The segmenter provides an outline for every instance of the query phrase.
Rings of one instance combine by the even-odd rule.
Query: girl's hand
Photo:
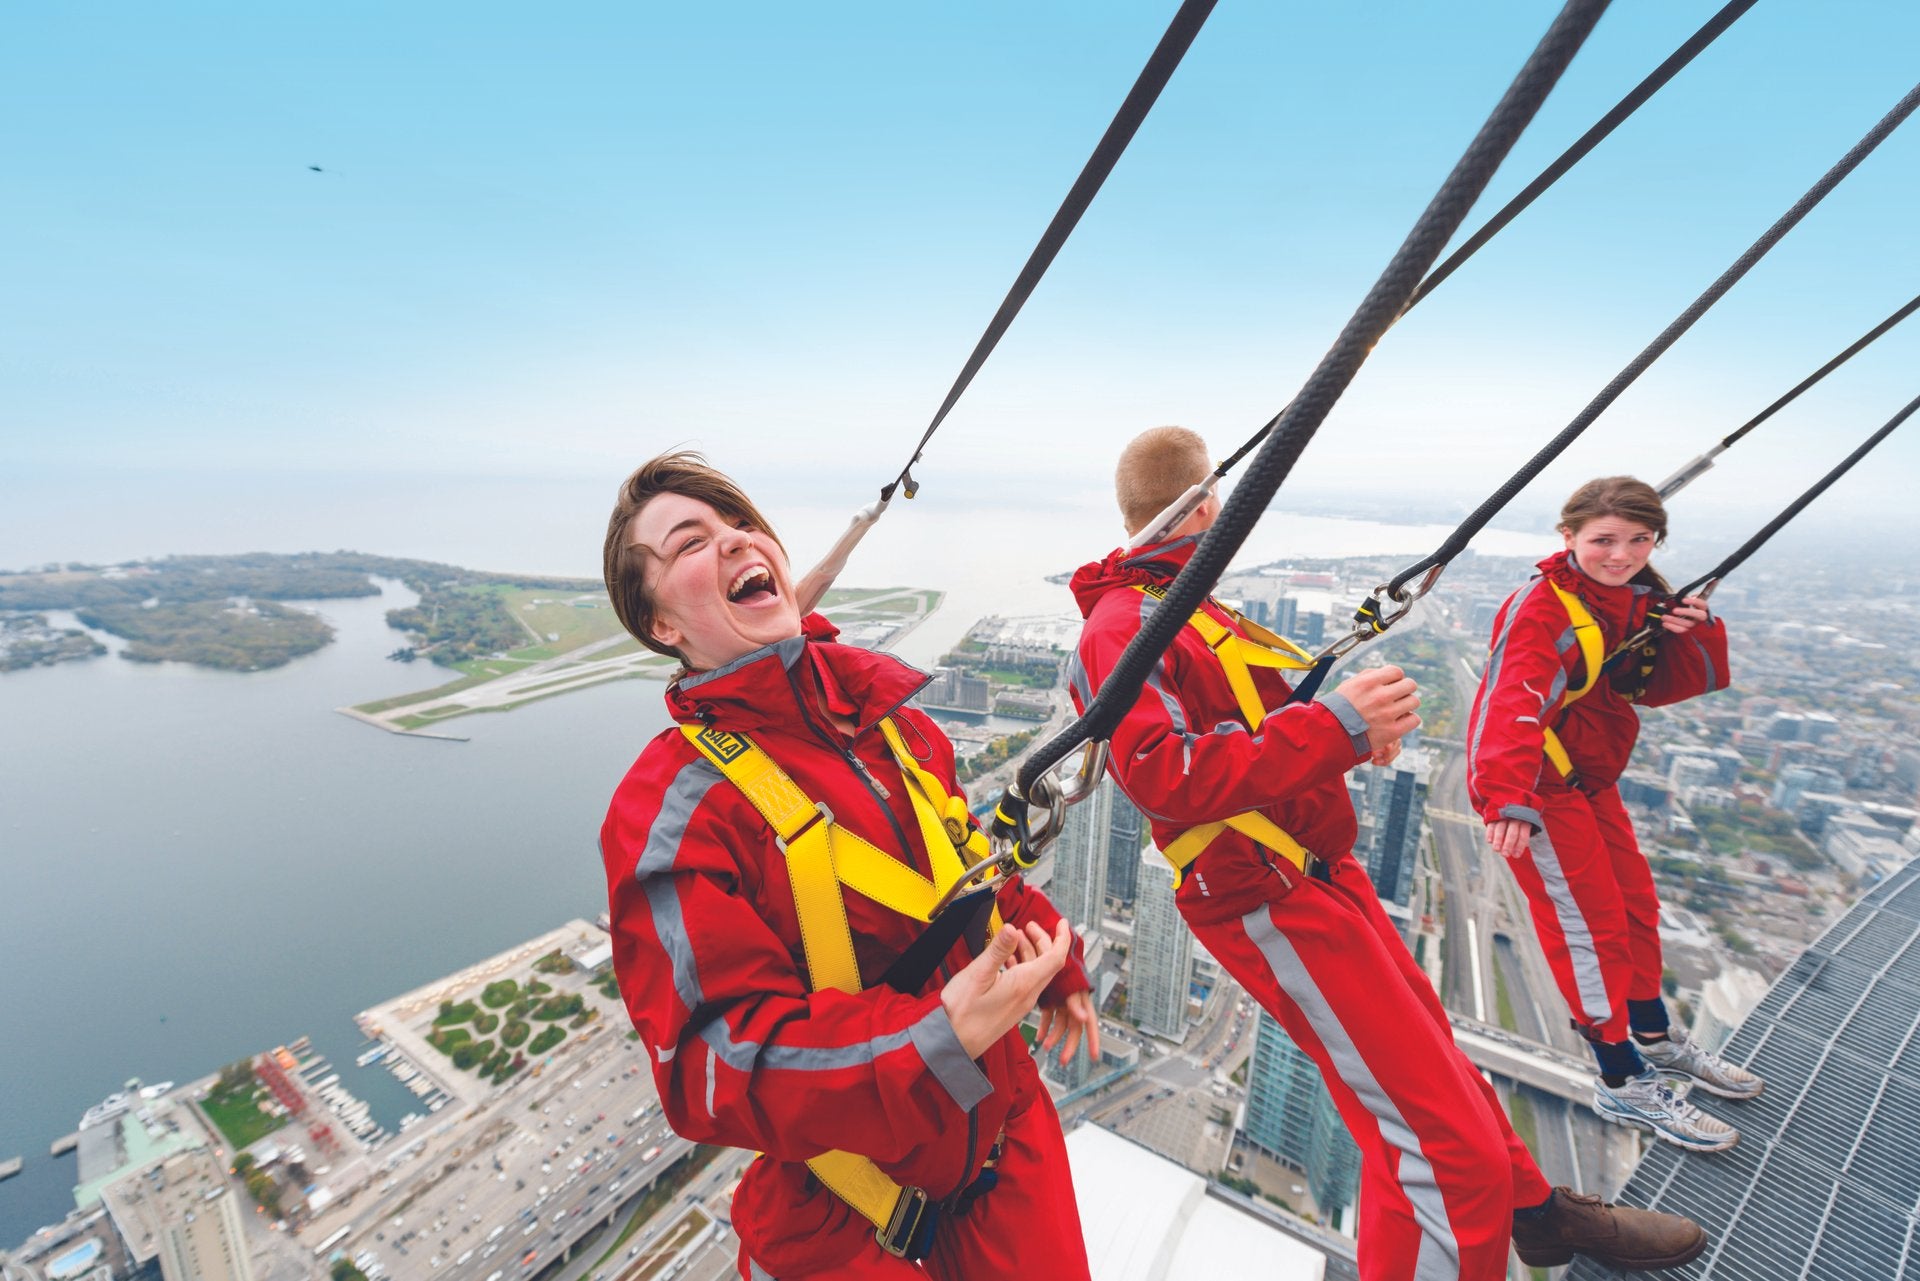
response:
[[[1709,619],[1707,600],[1698,596],[1689,596],[1682,599],[1670,608],[1661,621],[1664,631],[1675,634],[1683,634]]]
[[[1522,857],[1528,850],[1530,840],[1534,830],[1531,824],[1523,820],[1503,819],[1490,822],[1485,827],[1491,847],[1507,859],[1512,860]]]

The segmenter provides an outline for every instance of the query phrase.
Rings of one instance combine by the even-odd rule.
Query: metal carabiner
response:
[[[1355,625],[1347,635],[1325,648],[1315,657],[1316,663],[1343,657],[1367,641],[1385,632],[1409,613],[1416,602],[1430,591],[1444,571],[1445,565],[1435,565],[1429,569],[1414,588],[1395,590],[1389,582],[1376,587],[1355,613]],[[1394,601],[1399,608],[1388,611],[1383,608],[1384,600]]]

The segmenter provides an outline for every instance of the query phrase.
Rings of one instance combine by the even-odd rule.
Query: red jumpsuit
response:
[[[1617,1043],[1628,1040],[1628,1002],[1659,1001],[1662,975],[1657,892],[1616,787],[1637,740],[1639,720],[1632,703],[1656,707],[1727,687],[1727,639],[1721,620],[1709,620],[1682,634],[1662,634],[1649,674],[1638,654],[1562,711],[1564,691],[1585,681],[1585,664],[1566,608],[1548,582],[1577,595],[1603,631],[1606,653],[1643,625],[1654,589],[1642,583],[1610,588],[1584,575],[1563,551],[1539,563],[1540,574],[1505,602],[1495,621],[1490,652],[1468,723],[1468,788],[1482,820],[1521,819],[1536,827],[1526,855],[1510,863],[1527,896],[1543,950],[1577,1024],[1594,1042]],[[1570,786],[1543,753],[1543,727],[1558,734],[1574,766],[1578,786]]]
[[[1357,825],[1342,776],[1368,756],[1364,722],[1338,693],[1272,713],[1256,733],[1243,720],[1220,663],[1192,628],[1183,628],[1111,738],[1111,768],[1124,792],[1147,815],[1162,849],[1187,828],[1256,808],[1330,866],[1330,880],[1310,879],[1237,832],[1226,830],[1191,866],[1176,895],[1176,905],[1205,947],[1315,1062],[1364,1159],[1358,1242],[1360,1273],[1368,1281],[1455,1278],[1489,1281],[1506,1275],[1513,1209],[1545,1201],[1551,1189],[1514,1132],[1490,1087],[1453,1043],[1446,1013],[1380,905],[1364,869],[1351,855]],[[1133,586],[1169,583],[1191,555],[1194,540],[1182,539],[1131,555],[1119,551],[1076,572],[1072,585],[1086,621],[1072,674],[1074,698],[1084,706],[1158,602]],[[1290,688],[1270,669],[1254,669],[1263,704],[1280,710]],[[1209,601],[1204,608],[1229,628],[1233,617]]]
[[[917,994],[881,986],[880,976],[923,926],[855,893],[843,893],[865,991],[811,990],[796,910],[782,854],[760,813],[674,727],[654,738],[619,785],[601,831],[617,978],[672,1128],[689,1140],[759,1150],[733,1200],[742,1276],[754,1278],[1087,1277],[1085,1250],[1060,1125],[1022,1036],[1014,1029],[974,1061],[963,1051],[940,1001],[944,979],[970,959],[963,941]],[[921,763],[956,794],[951,745],[923,714],[902,706],[928,679],[891,657],[828,642],[832,627],[814,616],[801,636],[668,686],[667,702],[676,719],[746,734],[839,823],[929,875],[929,865],[902,773],[876,724],[890,714]],[[997,1187],[940,1223],[933,1254],[920,1266],[892,1257],[877,1246],[872,1226],[817,1182],[802,1162],[836,1148],[870,1157],[894,1181],[945,1200],[975,1184],[995,1137],[1005,1130]],[[1005,920],[1053,927],[1060,917],[1044,897],[1016,880],[998,896]],[[1047,991],[1050,1004],[1089,986],[1076,955]],[[828,726],[828,710],[859,725],[850,741]]]

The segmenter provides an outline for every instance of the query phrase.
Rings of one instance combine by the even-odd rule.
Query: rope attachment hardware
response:
[[[988,829],[990,856],[968,869],[965,875],[946,890],[934,908],[936,917],[952,904],[990,886],[997,887],[1001,879],[1036,867],[1042,855],[1060,836],[1068,809],[1088,797],[1102,780],[1108,757],[1108,745],[1103,739],[1086,742],[1077,762],[1067,769],[1067,759],[1057,763],[1024,790],[1017,782],[1008,788],[997,803]],[[1046,819],[1035,827],[1036,811]]]
[[[1316,660],[1330,660],[1342,657],[1367,641],[1384,633],[1410,613],[1415,603],[1431,591],[1445,570],[1442,564],[1430,568],[1414,586],[1408,587],[1385,583],[1376,587],[1355,611],[1353,628],[1348,635],[1321,651]],[[1389,609],[1388,602],[1396,607]]]

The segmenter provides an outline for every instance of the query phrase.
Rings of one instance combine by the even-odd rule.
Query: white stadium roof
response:
[[[1228,1275],[1239,1281],[1323,1281],[1327,1263],[1324,1254],[1223,1199],[1209,1195],[1205,1178],[1099,1126],[1082,1125],[1067,1136],[1067,1147],[1094,1281],[1217,1281]]]

